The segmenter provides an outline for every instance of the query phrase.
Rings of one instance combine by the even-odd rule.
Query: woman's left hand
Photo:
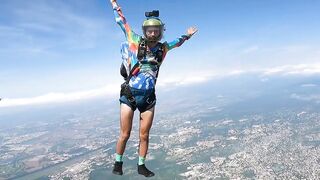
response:
[[[188,27],[187,34],[189,37],[190,37],[195,34],[198,30],[196,27],[190,27],[189,29]]]

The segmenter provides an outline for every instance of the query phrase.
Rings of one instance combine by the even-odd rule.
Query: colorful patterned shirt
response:
[[[139,63],[137,56],[139,44],[142,38],[143,37],[132,31],[123,14],[120,8],[116,2],[113,2],[112,4],[116,21],[121,28],[124,33],[126,37],[126,42],[122,44],[121,48],[121,52],[123,61],[123,63],[127,69],[132,69],[135,64]],[[138,89],[142,89],[146,90],[155,88],[157,76],[159,70],[158,66],[152,65],[146,62],[156,61],[154,55],[150,54],[143,58],[140,62],[140,71],[130,79],[129,83],[130,87]],[[188,36],[184,35],[178,38],[171,42],[164,42],[163,44],[164,50],[162,63],[168,51],[183,44],[188,38]],[[157,51],[158,48],[157,46],[149,50],[153,52]]]

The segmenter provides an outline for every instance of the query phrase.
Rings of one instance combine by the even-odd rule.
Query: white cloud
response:
[[[317,87],[319,85],[313,84],[302,84],[301,87]]]
[[[307,75],[320,74],[320,64],[318,63],[314,64],[307,64],[289,65],[281,66],[270,68],[265,69],[264,71],[264,75],[303,75]]]
[[[236,68],[241,67],[247,68],[252,67],[262,68],[271,67],[278,67],[287,65],[291,65],[304,63],[307,64],[311,64],[319,62],[320,54],[320,47],[318,43],[308,44],[303,42],[294,44],[283,44],[279,45],[264,43],[253,42],[253,44],[249,45],[245,42],[239,42],[235,41],[234,43],[226,42],[227,43],[219,42],[221,43],[215,42],[214,44],[210,45],[195,56],[188,59],[199,59],[202,61],[195,61],[194,64],[200,63],[214,66],[223,68],[224,67]]]
[[[157,84],[157,87],[162,90],[170,90],[175,87],[192,85],[206,82],[215,78],[221,78],[231,76],[237,76],[248,73],[254,73],[261,76],[263,81],[267,81],[269,76],[293,75],[307,75],[320,74],[320,64],[302,64],[298,65],[284,66],[262,69],[245,69],[223,70],[214,70],[198,72],[186,74],[177,74],[175,75],[163,74],[160,78]],[[27,98],[3,99],[0,103],[0,107],[6,107],[24,105],[29,105],[51,103],[55,103],[73,101],[92,98],[102,96],[115,95],[119,93],[119,83],[115,83],[104,87],[96,89],[85,91],[69,93],[51,93],[44,95],[35,97]],[[306,100],[315,100],[320,103],[320,95],[302,96],[294,94],[290,96],[295,99]],[[303,87],[311,87],[316,86],[315,84],[304,84]]]
[[[201,72],[196,72],[192,74],[191,73],[171,74],[161,75],[159,80],[157,86],[161,88],[165,88],[174,86],[191,85],[189,84],[202,83],[208,81],[215,78],[222,78],[230,76],[238,76],[249,73],[253,73],[261,76],[261,82],[269,81],[268,76],[278,76],[301,75],[311,75],[320,74],[320,64],[301,64],[297,65],[276,66],[271,68],[260,68],[254,69],[256,68],[230,69],[216,69],[208,71],[204,70]],[[304,86],[312,86],[310,84]]]
[[[204,71],[203,72],[193,73],[185,73],[170,75],[161,75],[161,77],[157,83],[157,87],[162,88],[175,87],[180,86],[184,86],[192,84],[202,83],[207,81],[215,77],[217,77],[217,74],[213,71],[207,71],[209,72]]]
[[[291,94],[291,95],[290,97],[294,99],[305,101],[313,101],[317,103],[320,103],[320,94],[303,95],[296,94]]]
[[[88,49],[96,47],[99,41],[110,33],[106,33],[111,29],[107,27],[108,20],[105,18],[97,16],[93,16],[80,10],[86,7],[73,7],[69,4],[63,1],[37,1],[32,3],[26,2],[17,3],[13,1],[9,3],[9,7],[12,9],[11,13],[6,17],[10,17],[10,24],[0,26],[0,32],[4,37],[2,42],[5,49],[4,52],[21,52],[31,54],[47,53],[53,49],[59,50],[72,49]],[[34,51],[34,49],[41,49],[41,51]],[[83,4],[80,6],[88,6],[90,5]],[[82,3],[75,3],[78,5]]]
[[[238,70],[233,70],[225,74],[230,76],[231,74],[231,76],[234,75],[240,75],[246,73],[246,71],[244,70],[236,69]]]
[[[242,53],[247,54],[255,52],[259,50],[259,47],[257,46],[250,46],[252,47],[245,48],[242,52]]]
[[[74,101],[80,100],[89,99],[101,96],[110,96],[115,95],[120,92],[119,84],[115,84],[113,85],[109,85],[101,88],[85,91],[76,92],[68,93],[50,93],[43,95],[35,97],[23,98],[5,98],[0,101],[0,107],[10,107],[17,106],[34,105],[50,103],[60,103]]]

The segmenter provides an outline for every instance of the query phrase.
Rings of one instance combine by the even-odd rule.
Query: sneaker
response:
[[[144,175],[146,177],[151,177],[155,175],[155,174],[146,168],[145,164],[141,164],[143,165],[138,165],[138,174]]]
[[[115,161],[114,167],[112,173],[113,171],[113,174],[119,175],[123,175],[122,167],[123,163],[124,162],[121,162]]]

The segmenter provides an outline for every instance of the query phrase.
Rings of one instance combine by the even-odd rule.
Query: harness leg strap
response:
[[[134,96],[133,96],[128,83],[124,82],[126,83],[124,83],[121,85],[121,89],[120,96],[125,95],[128,100],[128,101],[134,105],[136,104],[136,102]]]

